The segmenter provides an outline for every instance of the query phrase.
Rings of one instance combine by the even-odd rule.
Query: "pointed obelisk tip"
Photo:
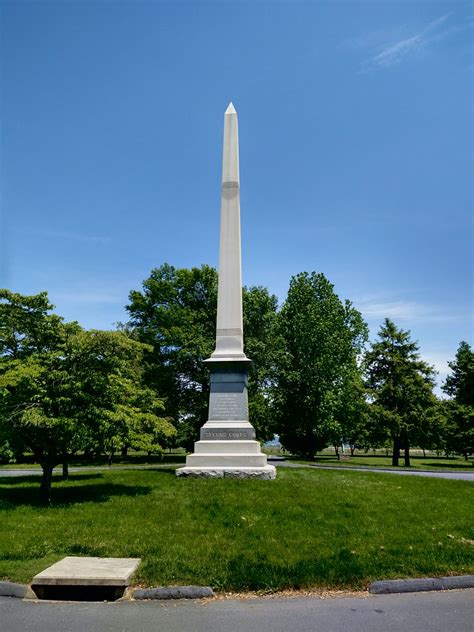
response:
[[[230,102],[225,113],[226,114],[236,114],[236,111],[234,107],[232,102]]]

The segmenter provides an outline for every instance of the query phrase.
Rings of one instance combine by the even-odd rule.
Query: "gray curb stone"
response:
[[[169,586],[171,587],[166,587],[143,589],[136,589],[132,594],[133,599],[137,600],[152,599],[198,599],[215,596],[211,587],[187,586]]]
[[[474,575],[466,575],[462,576],[458,576],[434,578],[405,579],[393,580],[385,580],[373,582],[369,587],[369,593],[376,594],[402,593],[440,590],[459,589],[470,588],[474,587]]]
[[[29,591],[29,586],[22,584],[15,583],[6,581],[0,581],[0,596],[4,596],[20,598],[22,599],[26,597],[26,596]]]

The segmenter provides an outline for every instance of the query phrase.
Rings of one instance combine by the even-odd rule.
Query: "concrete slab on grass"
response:
[[[65,558],[36,575],[32,582],[32,586],[102,586],[127,587],[141,560],[140,558],[110,558],[88,557],[65,557]]]

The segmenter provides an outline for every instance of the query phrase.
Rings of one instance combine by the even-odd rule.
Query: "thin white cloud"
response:
[[[103,245],[109,243],[112,239],[108,236],[103,236],[83,233],[79,232],[44,229],[41,229],[34,232],[37,234],[46,237],[60,240],[71,241],[94,244],[101,244]]]
[[[423,359],[429,364],[435,368],[439,375],[438,381],[443,381],[447,375],[451,371],[447,363],[454,360],[454,354],[447,352],[423,352],[422,355]]]
[[[457,322],[469,317],[467,314],[447,312],[440,306],[413,301],[395,300],[385,300],[375,297],[356,300],[354,300],[354,305],[359,309],[366,320],[370,322],[379,321],[388,318],[396,322],[411,323],[446,323]]]
[[[429,46],[468,28],[472,28],[473,24],[472,19],[461,25],[446,25],[451,14],[445,14],[433,20],[419,32],[408,37],[404,37],[392,43],[388,43],[378,46],[378,50],[370,57],[362,62],[360,66],[359,72],[364,74],[378,70],[391,67],[399,64],[406,59],[418,55]],[[372,39],[369,34],[364,37],[354,38],[354,45],[361,48],[365,45],[370,47]]]

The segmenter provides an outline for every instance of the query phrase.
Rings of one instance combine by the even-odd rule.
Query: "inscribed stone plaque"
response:
[[[218,421],[248,420],[247,370],[238,372],[234,370],[219,369],[211,371],[209,407],[209,421]]]
[[[211,392],[209,404],[209,421],[215,421],[248,420],[248,410],[247,393],[246,390],[242,392]]]
[[[223,427],[217,428],[208,428],[202,427],[200,433],[200,440],[215,440],[219,441],[232,440],[255,440],[255,431],[252,427],[246,428],[227,428]]]

